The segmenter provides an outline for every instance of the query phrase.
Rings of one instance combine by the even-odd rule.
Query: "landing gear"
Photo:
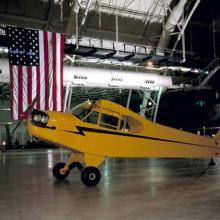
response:
[[[55,165],[53,168],[53,173],[54,177],[58,179],[59,180],[63,180],[67,178],[69,174],[70,170],[68,169],[64,169],[65,165],[65,163],[60,162],[56,164]]]
[[[213,158],[214,157],[212,157],[208,165],[211,166],[215,166],[216,164]]]
[[[99,170],[95,167],[89,166],[82,170],[81,175],[81,180],[83,184],[89,187],[94,186],[98,184],[101,178],[101,176]]]
[[[81,163],[77,162],[73,162],[73,163],[69,165],[69,169],[72,169],[76,167],[80,170],[78,171],[82,171],[83,167]]]
[[[54,177],[58,179],[59,180],[65,179],[69,176],[70,170],[71,170],[76,167],[81,171],[83,168],[82,164],[78,162],[74,162],[68,166],[64,163],[60,162],[56,164],[55,165],[53,169],[53,173]]]
[[[83,184],[89,187],[94,186],[98,184],[101,178],[101,175],[97,167],[104,161],[104,157],[98,156],[97,155],[85,154],[78,152],[73,152],[70,157],[66,163],[58,163],[54,166],[53,171],[53,176],[59,180],[62,180],[66,178],[67,178],[71,170],[76,167],[81,171],[81,180]],[[82,163],[84,163],[87,167],[83,169]]]

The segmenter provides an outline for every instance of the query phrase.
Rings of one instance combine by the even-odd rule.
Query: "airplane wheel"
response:
[[[55,165],[53,168],[53,173],[54,177],[58,179],[58,180],[62,180],[68,177],[69,173],[70,170],[66,171],[66,172],[65,174],[61,174],[60,171],[63,167],[64,169],[65,163],[61,162],[60,162],[56,164]]]
[[[101,176],[99,170],[95,167],[89,166],[91,167],[86,167],[86,168],[82,170],[81,175],[81,180],[83,184],[89,187],[94,186],[98,184],[101,178]]]

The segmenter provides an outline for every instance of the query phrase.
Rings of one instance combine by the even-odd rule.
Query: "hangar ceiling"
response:
[[[26,1],[22,0],[10,1],[2,0],[0,3],[0,19],[2,26],[2,33],[4,33],[4,25],[16,25],[22,27],[34,28],[65,33],[66,41],[65,53],[69,54],[68,59],[74,62],[79,60],[78,64],[94,61],[95,64],[103,64],[103,58],[111,60],[110,64],[115,64],[114,59],[119,62],[115,63],[126,66],[130,60],[132,64],[145,66],[146,61],[150,59],[157,65],[165,64],[168,65],[181,65],[185,60],[187,55],[192,56],[192,52],[186,52],[184,47],[176,48],[177,44],[175,40],[180,39],[184,31],[184,25],[187,26],[189,20],[200,2],[200,0],[120,0],[41,0],[36,1],[32,0]],[[92,57],[98,58],[98,60],[89,59]],[[171,37],[175,38],[174,42],[171,41]],[[172,42],[171,46],[169,42]]]
[[[120,0],[64,0],[40,0],[36,1],[32,0],[26,1],[22,0],[10,1],[2,0],[0,3],[0,16],[1,24],[17,25],[19,26],[66,33],[66,37],[78,36],[80,40],[84,37],[94,37],[100,39],[110,40],[127,43],[146,45],[150,46],[167,48],[167,43],[161,43],[161,34],[163,33],[162,38],[165,38],[164,28],[170,34],[178,35],[173,33],[176,26],[180,29],[183,24],[195,5],[196,7],[200,0]],[[185,15],[185,20],[178,23],[184,11]]]
[[[76,44],[88,38],[95,38],[101,40],[108,40],[114,42],[121,42],[134,45],[142,45],[150,47],[155,47],[161,49],[177,49],[182,51],[183,47],[183,42],[179,41],[183,35],[193,14],[201,4],[216,10],[217,1],[213,0],[211,3],[206,0],[140,0],[62,0],[31,0],[27,1],[21,0],[0,0],[0,21],[1,25],[16,25],[24,27],[34,28],[65,33],[67,39],[77,38]],[[187,52],[192,52],[185,55],[191,55],[194,57],[193,49],[191,40],[188,40],[191,46],[186,45]],[[213,16],[215,19],[216,32],[218,32],[219,22],[216,11]],[[211,25],[203,21],[196,21],[200,26],[207,25]],[[204,19],[209,12],[205,9],[203,12]],[[202,2],[208,2],[206,5]],[[172,52],[169,56],[173,56]],[[1,30],[0,34],[4,32]]]
[[[75,30],[76,14],[78,14],[79,31],[81,36],[95,36],[98,38],[115,39],[115,22],[117,15],[119,20],[119,33],[120,41],[127,42],[140,43],[155,44],[157,40],[153,37],[161,32],[162,24],[168,12],[169,5],[179,1],[163,0],[124,0],[120,1],[114,0],[77,0],[79,1],[69,0],[62,1],[56,0],[45,0],[37,1],[33,0],[25,1],[24,0],[8,1],[4,0],[0,2],[0,13],[1,23],[17,25],[27,27],[67,33],[66,35],[71,36],[75,34]],[[149,29],[151,30],[149,34]]]

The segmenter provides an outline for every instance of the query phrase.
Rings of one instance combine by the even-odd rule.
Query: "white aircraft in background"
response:
[[[78,87],[80,86],[85,87],[108,88],[128,89],[145,90],[156,90],[160,87],[168,88],[173,86],[172,79],[170,76],[163,76],[158,74],[130,71],[114,70],[93,68],[77,67],[68,66],[64,66],[64,87],[68,84],[73,87]],[[10,82],[9,65],[8,59],[0,59],[0,82],[8,83]]]

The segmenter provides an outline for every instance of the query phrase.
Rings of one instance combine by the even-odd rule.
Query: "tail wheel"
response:
[[[101,178],[101,175],[98,169],[95,167],[89,166],[91,167],[86,167],[86,168],[82,170],[81,175],[81,180],[83,184],[89,187],[94,186],[98,184]]]
[[[59,180],[62,180],[68,177],[70,170],[68,170],[64,173],[61,172],[61,169],[65,167],[65,163],[61,162],[58,163],[54,165],[56,166],[53,167],[53,171],[51,172],[53,172],[53,176]]]

